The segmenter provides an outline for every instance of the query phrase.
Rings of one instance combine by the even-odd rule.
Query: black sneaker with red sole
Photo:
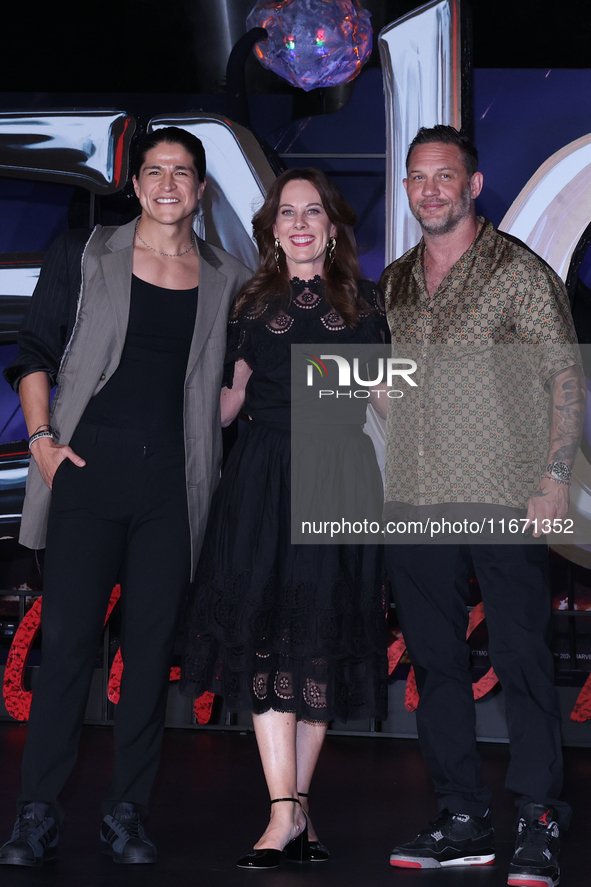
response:
[[[434,821],[411,842],[395,847],[390,857],[391,866],[408,868],[434,868],[458,866],[491,865],[495,862],[494,832],[489,816],[481,817],[473,817],[467,814],[453,813],[446,809],[442,811]]]
[[[545,806],[531,803],[525,807],[519,820],[515,851],[510,867],[507,883],[513,887],[557,887],[560,881],[560,870],[558,864],[558,856],[560,848],[559,827],[553,819],[553,811]]]

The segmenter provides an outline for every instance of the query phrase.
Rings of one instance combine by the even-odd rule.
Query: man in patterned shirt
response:
[[[386,269],[381,279],[396,356],[416,354],[420,385],[401,400],[389,400],[386,446],[386,519],[396,528],[399,515],[436,519],[482,516],[493,537],[431,545],[402,543],[385,546],[400,623],[416,673],[420,699],[416,720],[422,749],[434,783],[440,815],[412,842],[395,847],[390,858],[394,866],[420,868],[493,863],[495,838],[489,815],[490,791],[481,784],[481,763],[476,748],[475,715],[466,632],[469,565],[471,559],[482,591],[489,633],[489,654],[505,694],[511,758],[506,785],[516,794],[520,829],[508,880],[509,885],[537,884],[553,887],[559,883],[559,827],[567,827],[571,808],[559,798],[562,785],[560,714],[554,685],[553,658],[547,643],[550,609],[547,547],[539,537],[553,521],[567,516],[569,476],[581,433],[585,404],[584,381],[572,343],[576,342],[565,289],[556,274],[524,245],[495,229],[489,221],[476,216],[474,205],[484,183],[474,145],[450,126],[421,129],[409,148],[405,184],[411,210],[423,230],[422,242]],[[523,544],[494,544],[504,520],[518,516],[529,533]],[[504,356],[519,346],[527,353],[527,376]]]

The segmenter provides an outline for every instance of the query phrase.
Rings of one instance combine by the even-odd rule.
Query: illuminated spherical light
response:
[[[293,85],[309,91],[315,88],[338,85],[353,80],[369,57],[372,49],[372,31],[369,12],[359,5],[358,0],[259,0],[247,18],[247,28],[262,27],[268,31],[268,39],[255,45],[254,51],[262,64],[287,80]]]

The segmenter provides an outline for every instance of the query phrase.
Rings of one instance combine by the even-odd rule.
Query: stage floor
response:
[[[485,779],[494,793],[493,811],[497,838],[497,863],[491,867],[428,871],[396,870],[387,862],[392,844],[413,838],[435,813],[431,790],[416,741],[387,738],[328,736],[312,789],[312,812],[318,833],[333,855],[329,862],[300,866],[285,862],[280,869],[264,872],[240,871],[234,863],[259,837],[268,819],[268,800],[253,733],[166,731],[163,758],[147,828],[159,851],[159,863],[147,866],[119,866],[99,853],[100,797],[107,784],[111,743],[110,728],[84,727],[79,762],[62,800],[69,816],[61,837],[58,860],[38,868],[0,866],[2,887],[238,887],[366,887],[468,887],[500,887],[505,884],[513,845],[514,807],[503,786],[509,751],[506,745],[481,743]],[[581,887],[589,882],[591,819],[591,757],[588,749],[565,749],[566,774],[565,795],[574,808],[573,824],[562,845],[562,887]],[[14,819],[13,799],[18,792],[20,758],[26,730],[21,726],[1,723],[0,824],[2,842],[10,835]]]

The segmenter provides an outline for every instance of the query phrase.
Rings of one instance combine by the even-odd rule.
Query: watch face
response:
[[[571,470],[567,464],[563,462],[555,462],[549,464],[547,468],[547,472],[558,479],[568,481],[571,477]]]

